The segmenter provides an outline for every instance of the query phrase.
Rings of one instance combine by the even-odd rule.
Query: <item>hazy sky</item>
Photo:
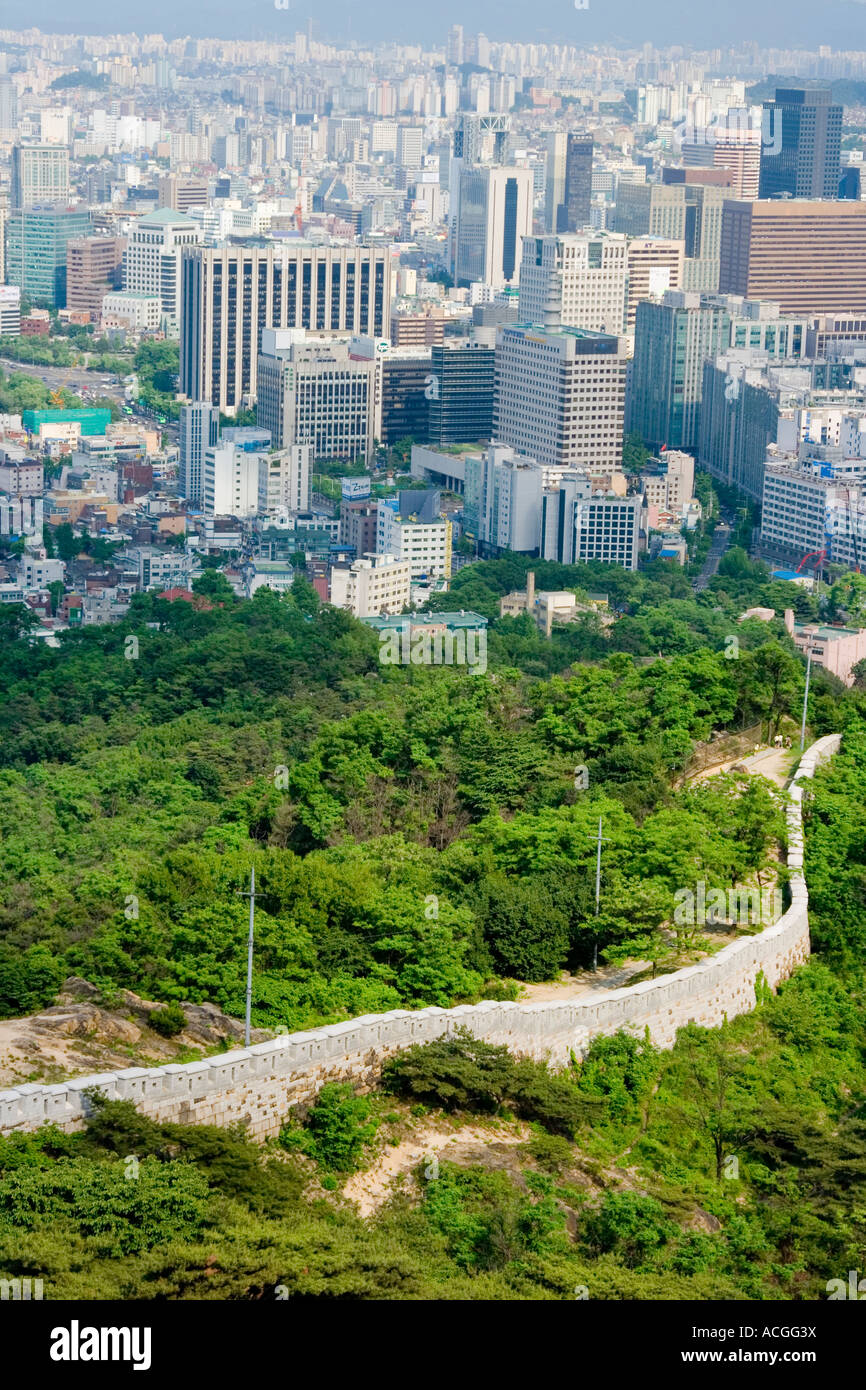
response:
[[[460,22],[469,33],[481,30],[494,39],[642,42],[702,45],[726,44],[746,36],[765,46],[814,48],[821,44],[866,50],[866,0],[721,0],[700,0],[690,5],[671,0],[589,0],[589,9],[575,10],[573,0],[492,0],[441,0],[433,5],[406,4],[406,0],[291,0],[289,9],[277,9],[273,0],[93,0],[78,0],[73,9],[59,0],[0,0],[0,25],[19,29],[32,25],[48,30],[85,33],[129,31],[162,32],[167,35],[264,37],[293,32],[313,14],[323,38],[380,39],[394,37],[406,41],[441,42],[450,24]]]

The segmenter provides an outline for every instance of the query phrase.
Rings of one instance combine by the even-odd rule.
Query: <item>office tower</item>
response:
[[[255,401],[258,352],[263,328],[303,328],[326,333],[352,333],[385,339],[390,330],[390,255],[387,247],[323,247],[300,242],[288,246],[191,248],[183,253],[180,376],[180,391],[189,398],[210,400],[228,414]]]
[[[18,116],[17,111],[17,94],[11,76],[3,72],[0,76],[0,139],[12,139],[16,133]]]
[[[92,236],[70,241],[67,248],[67,284],[66,307],[71,310],[88,313],[93,319],[101,316],[104,296],[120,287],[123,255],[125,240],[119,237]]]
[[[140,218],[131,228],[123,266],[123,290],[160,298],[162,328],[168,337],[176,338],[179,334],[179,323],[182,257],[185,248],[195,246],[201,239],[201,231],[198,224],[186,214],[167,208],[160,208]],[[201,393],[189,393],[199,400],[204,398]]]
[[[589,224],[591,203],[593,142],[590,136],[573,133],[552,132],[548,134],[545,197],[545,227],[550,232],[578,232]]]
[[[720,251],[719,291],[757,299],[777,301],[785,313],[866,313],[866,203],[778,199],[748,203],[729,201],[724,202]]]
[[[495,366],[494,438],[543,464],[596,472],[617,472],[621,465],[625,395],[626,356],[623,338],[570,328],[548,333],[525,325],[505,326],[498,329]]]
[[[256,515],[258,510],[259,455],[230,442],[221,441],[205,449],[203,469],[203,509],[207,516],[230,516],[240,518]]]
[[[187,213],[192,207],[206,207],[208,203],[208,181],[204,178],[181,178],[173,173],[159,176],[158,187],[159,201],[161,208],[183,213]]]
[[[823,358],[840,353],[851,353],[856,349],[866,346],[866,316],[854,317],[849,313],[814,316],[807,330],[804,356],[810,359]]]
[[[217,444],[219,433],[219,411],[208,402],[197,401],[181,406],[179,415],[180,484],[182,495],[190,502],[200,506],[203,501],[204,456],[207,449]]]
[[[54,208],[28,208],[10,212],[7,228],[7,283],[19,285],[24,296],[38,304],[58,308],[64,307],[66,302],[67,250],[69,240],[88,236],[91,232],[90,214],[85,211],[62,210]]]
[[[531,170],[513,167],[486,166],[461,170],[456,256],[456,280],[461,286],[481,281],[496,290],[518,284],[522,237],[532,232],[533,175]]]
[[[765,361],[754,361],[750,353],[731,351],[704,362],[697,458],[701,466],[718,480],[757,500],[761,499],[767,446],[776,441],[779,414],[777,393],[772,389]]]
[[[606,333],[622,333],[625,328],[628,279],[628,240],[624,236],[601,231],[524,237],[520,274],[518,321],[551,329],[568,326]]]
[[[21,292],[18,286],[0,284],[0,336],[18,336],[20,332],[20,306]]]
[[[660,298],[666,291],[680,288],[682,283],[685,242],[652,236],[633,237],[628,240],[627,266],[628,280],[626,316],[626,333],[631,336],[634,332],[637,307],[642,300],[649,298]]]
[[[373,358],[352,356],[346,341],[307,338],[305,329],[262,329],[258,369],[257,424],[270,432],[273,448],[282,449],[297,444],[311,444],[314,460],[369,461],[378,432],[377,389],[378,362]]]
[[[485,557],[495,556],[505,551],[530,554],[538,551],[542,489],[548,470],[542,469],[535,460],[519,456],[510,446],[492,443],[482,454],[466,456],[465,465],[464,529],[475,541],[478,554]]]
[[[725,170],[671,170],[664,170],[667,177],[678,180],[657,185],[622,182],[618,185],[613,230],[632,236],[655,236],[684,242],[684,260],[681,284],[684,289],[707,293],[718,291],[722,213],[725,200],[730,197],[730,189],[720,184],[694,182],[696,175],[727,174]]]
[[[429,405],[427,390],[431,383],[432,373],[431,357],[428,352],[402,353],[399,349],[381,358],[381,421],[379,439],[384,446],[411,436],[418,443],[427,442],[429,426]]]
[[[457,345],[434,346],[431,350],[430,380],[426,388],[429,407],[428,441],[438,446],[453,444],[490,441],[493,421],[495,348],[470,342]]]
[[[423,132],[421,126],[400,125],[397,131],[396,154],[396,163],[407,169],[421,169],[423,162],[424,145]]]
[[[763,102],[764,120],[760,167],[760,198],[816,198],[837,199],[838,191],[843,107],[831,104],[829,89],[793,89],[776,89],[775,99]]]
[[[454,25],[449,29],[446,48],[446,62],[454,66],[460,66],[464,60],[464,33],[462,25]]]
[[[26,145],[14,145],[12,153],[10,206],[14,210],[31,207],[38,204],[67,204],[70,194],[69,171],[69,150],[66,146]]]
[[[751,200],[759,197],[761,154],[761,132],[757,129],[740,128],[717,137],[713,145],[714,167],[728,169],[731,173],[730,198]]]
[[[0,283],[4,283],[6,279],[6,236],[9,212],[7,202],[0,196]]]
[[[616,494],[594,492],[588,497],[577,498],[574,507],[574,534],[573,563],[599,562],[614,565],[633,571],[638,568],[642,511],[642,499],[639,494],[625,497]]]
[[[730,335],[730,312],[721,298],[680,291],[668,291],[659,303],[645,300],[637,307],[634,352],[627,414],[629,431],[637,431],[651,449],[667,448],[688,449],[697,447],[704,361],[727,349]]]
[[[296,444],[288,447],[259,454],[258,511],[263,515],[278,512],[305,512],[311,509],[311,448],[309,444]]]

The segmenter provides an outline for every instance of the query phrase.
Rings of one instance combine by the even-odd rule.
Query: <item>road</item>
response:
[[[725,522],[720,522],[717,526],[713,535],[711,546],[701,571],[693,586],[695,594],[705,590],[711,578],[716,574],[719,563],[730,543],[732,532],[730,526]]]
[[[14,371],[31,376],[52,391],[65,387],[73,394],[80,395],[84,392],[91,394],[111,397],[120,403],[124,401],[124,387],[117,377],[109,374],[76,367],[68,368],[18,362],[12,359],[0,358],[0,365],[7,374]]]

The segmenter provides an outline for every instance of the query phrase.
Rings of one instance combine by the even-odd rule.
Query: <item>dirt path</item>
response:
[[[385,1148],[368,1170],[351,1175],[343,1189],[343,1196],[355,1203],[361,1216],[367,1218],[406,1185],[414,1169],[424,1160],[428,1178],[435,1176],[435,1163],[442,1160],[471,1164],[483,1161],[487,1168],[508,1166],[510,1150],[527,1140],[529,1132],[525,1126],[496,1121],[484,1126],[466,1125],[456,1128],[440,1120],[422,1126],[397,1145]]]
[[[704,769],[687,780],[687,785],[695,785],[717,775],[728,772],[735,764],[744,766],[749,772],[763,776],[772,781],[780,788],[784,787],[790,779],[794,765],[799,758],[799,751],[792,748],[779,749],[771,747],[762,749],[746,757],[735,757],[725,762]]]

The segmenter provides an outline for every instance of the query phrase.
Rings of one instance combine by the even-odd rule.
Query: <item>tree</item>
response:
[[[50,582],[47,587],[51,598],[51,611],[52,615],[56,615],[60,604],[65,594],[65,585],[62,580]]]
[[[644,471],[650,455],[639,432],[631,432],[626,437],[623,444],[622,457],[622,463],[623,471],[628,474],[638,474]]]
[[[744,1071],[744,1058],[734,1048],[726,1028],[705,1030],[690,1023],[677,1035],[676,1060],[681,1067],[682,1085],[681,1091],[686,1112],[695,1126],[711,1143],[717,1184],[722,1181],[725,1158],[731,1145],[747,1132],[751,1114],[735,1083]]]
[[[513,878],[501,873],[490,875],[479,884],[479,919],[496,967],[500,973],[525,981],[540,981],[554,978],[565,964],[570,942],[569,921],[564,911],[556,905],[550,893],[541,880]]]

